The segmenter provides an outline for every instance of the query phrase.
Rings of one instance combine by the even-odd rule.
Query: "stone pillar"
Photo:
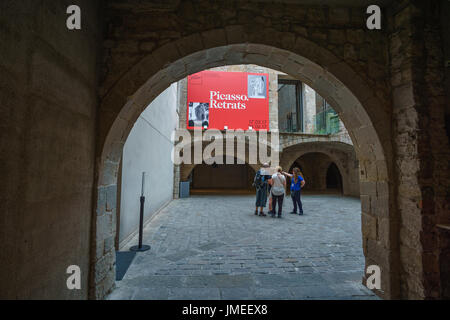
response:
[[[180,165],[174,165],[174,186],[173,197],[174,199],[178,199],[179,198],[179,194],[180,176]]]
[[[100,180],[95,196],[97,200],[94,222],[93,235],[96,241],[92,243],[91,255],[91,265],[89,299],[103,299],[115,286],[115,248],[114,244],[116,232],[117,178],[120,163],[106,162],[108,167],[103,170],[107,173]]]
[[[397,171],[398,171],[397,194],[398,207],[401,218],[400,233],[401,287],[402,297],[410,299],[441,298],[441,285],[438,232],[437,223],[448,221],[449,152],[449,144],[444,129],[445,96],[443,88],[443,62],[439,24],[440,2],[409,1],[394,8],[393,25],[390,42],[391,67],[394,108],[393,112]]]
[[[183,78],[182,80],[178,81],[178,104],[179,124],[179,128],[182,129],[186,129],[187,125],[186,126],[187,118],[187,78]]]
[[[316,94],[314,90],[312,88],[305,84],[303,84],[304,100],[303,106],[304,126],[304,133],[314,133],[315,127],[315,120],[314,116],[316,113]]]

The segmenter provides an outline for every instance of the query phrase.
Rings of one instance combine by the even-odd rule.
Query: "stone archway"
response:
[[[205,163],[195,165],[190,172],[189,180],[191,183],[191,194],[241,194],[246,194],[253,191],[254,189],[252,185],[255,174],[255,169],[253,166],[246,163],[242,164],[225,164],[208,165]]]
[[[182,164],[178,166],[180,174],[179,175],[179,181],[186,181],[189,176],[192,172],[199,164],[192,163],[190,164]],[[256,172],[260,168],[260,164],[252,164],[249,160],[248,154],[246,151],[245,157],[239,157],[239,155],[235,155],[231,158],[233,158],[233,163],[237,163],[246,164]],[[223,153],[218,153],[213,156],[216,157],[223,157],[223,162],[225,165],[227,156],[226,151],[226,147],[224,147]],[[272,150],[270,144],[263,144],[268,150]],[[246,140],[244,144],[247,151],[248,147],[249,149],[249,144]],[[196,140],[194,139],[191,143],[192,146]],[[210,160],[214,158],[203,159],[206,160]],[[235,147],[234,145],[235,150],[237,149],[235,141]],[[203,149],[205,146],[203,144]]]
[[[345,143],[337,142],[309,142],[296,144],[284,149],[284,153],[280,161],[283,168],[291,168],[294,163],[299,160],[305,168],[309,165],[304,161],[303,157],[313,153],[317,153],[327,158],[315,164],[322,166],[318,169],[320,182],[323,190],[325,185],[326,171],[328,167],[332,162],[336,164],[342,176],[342,182],[343,194],[347,196],[354,196],[359,197],[360,193],[359,168],[353,167],[357,161],[353,146]]]
[[[344,173],[343,176],[343,185],[344,195],[349,193],[348,189],[349,179],[348,175],[344,169],[341,162],[337,158],[325,151],[314,151],[312,152],[305,152],[288,167],[290,167],[297,161],[304,164],[303,165],[304,170],[303,173],[308,184],[307,189],[312,185],[314,185],[313,189],[317,191],[326,191],[326,171],[328,167],[331,163],[337,163],[339,171]],[[318,181],[311,181],[308,175],[312,173],[311,171],[314,171],[313,177]],[[309,156],[313,156],[318,155],[318,156],[315,162],[311,161],[312,160]],[[309,157],[308,160],[305,158]]]
[[[336,159],[330,157],[327,153],[319,152],[314,152],[310,153],[307,153],[301,156],[301,161],[305,163],[304,165],[309,171],[304,172],[308,185],[305,186],[307,190],[309,186],[313,186],[313,190],[321,192],[327,191],[327,169],[331,163],[336,163]],[[344,172],[344,184],[345,188],[342,190],[345,190],[344,194],[348,192],[348,175],[343,171],[342,164],[338,161],[338,170]],[[308,178],[308,174],[312,174],[312,176]]]
[[[195,168],[201,164],[181,164],[179,167],[180,173],[179,177],[180,181],[187,181],[188,178]],[[250,164],[247,158],[243,159],[234,157],[233,156],[234,160],[233,162],[237,164],[239,160],[242,164],[246,164],[256,172],[259,168],[260,167],[256,164]],[[225,153],[221,154],[217,154],[217,158],[221,156],[226,157]],[[225,164],[226,162],[224,159],[223,163]]]
[[[267,35],[259,42],[264,44],[245,43],[241,38],[222,37],[228,30],[212,30],[208,36],[217,35],[216,40],[208,45],[195,45],[204,34],[195,34],[164,45],[142,60],[120,79],[103,100],[100,111],[97,164],[96,212],[93,231],[91,287],[91,297],[102,298],[113,284],[114,262],[113,250],[105,252],[103,243],[115,234],[110,217],[114,209],[118,165],[124,142],[138,116],[151,101],[173,82],[207,68],[233,64],[256,64],[287,73],[311,86],[333,106],[344,123],[353,141],[360,165],[363,220],[362,224],[364,253],[366,257],[366,265],[378,264],[386,276],[382,277],[382,290],[376,293],[387,298],[396,297],[398,252],[395,241],[396,237],[393,189],[388,184],[393,175],[390,130],[385,124],[390,122],[390,116],[386,111],[386,100],[380,99],[363,78],[345,63],[326,49],[303,37],[289,33]]]
[[[341,192],[343,192],[343,180],[342,175],[339,169],[334,162],[331,162],[328,166],[328,168],[326,172],[326,188],[329,189],[336,189]]]
[[[198,165],[196,164],[189,164],[191,165],[186,165],[181,168],[180,173],[180,181],[185,181],[187,180],[189,176]],[[257,165],[247,164],[249,163],[245,162],[250,168],[252,168],[255,173],[259,168],[259,166]]]

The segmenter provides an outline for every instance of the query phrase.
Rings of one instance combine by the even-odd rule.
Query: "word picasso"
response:
[[[245,101],[249,100],[246,95],[234,94],[222,94],[218,91],[210,91],[210,108],[235,109],[246,109]]]

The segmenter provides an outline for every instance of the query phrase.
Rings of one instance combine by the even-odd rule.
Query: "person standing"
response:
[[[256,190],[256,205],[255,203],[256,208],[254,214],[258,216],[258,208],[260,208],[259,215],[262,216],[266,216],[266,215],[263,211],[263,209],[266,205],[267,200],[268,186],[269,177],[264,173],[260,170],[258,170],[255,176],[253,184],[255,186]],[[262,167],[263,168],[269,168],[269,165],[265,162]]]
[[[272,217],[275,217],[276,212],[279,219],[282,215],[282,206],[285,192],[286,184],[286,179],[283,175],[281,166],[276,166],[276,173],[272,175],[271,183],[272,183],[271,193],[272,197],[272,209],[271,213]],[[278,204],[278,213],[276,208]]]
[[[305,181],[301,173],[299,168],[295,167],[293,170],[293,174],[288,174],[290,173],[283,172],[283,174],[290,177],[291,179],[291,184],[290,188],[291,192],[291,197],[293,202],[294,208],[293,212],[289,212],[292,214],[297,214],[297,205],[299,210],[299,215],[303,215],[303,211],[301,199],[301,188],[305,185]]]

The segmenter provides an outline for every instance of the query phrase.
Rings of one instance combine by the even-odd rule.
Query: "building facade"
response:
[[[301,81],[285,73],[261,66],[249,64],[225,66],[209,69],[212,71],[258,73],[269,74],[269,133],[274,132],[279,133],[279,164],[287,171],[291,171],[294,166],[299,167],[308,182],[304,189],[309,191],[333,191],[352,196],[359,196],[359,182],[358,163],[351,139],[343,123],[330,104],[313,89]],[[215,166],[203,164],[196,165],[190,164],[183,164],[175,167],[174,197],[178,197],[179,193],[178,187],[180,182],[189,181],[192,192],[199,193],[218,192],[253,192],[252,182],[255,172],[261,164],[248,164],[248,154],[245,164],[219,164]],[[187,77],[178,82],[178,102],[179,128],[186,129],[188,86]]]

